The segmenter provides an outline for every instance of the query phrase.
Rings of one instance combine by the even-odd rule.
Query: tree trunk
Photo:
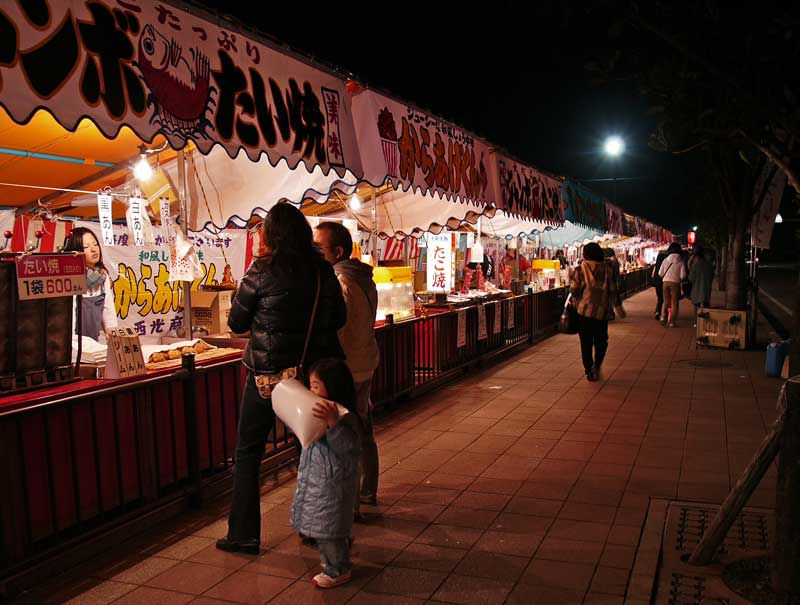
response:
[[[772,589],[779,594],[800,595],[800,515],[796,514],[800,506],[800,382],[790,381],[786,383],[787,407],[785,424],[781,437],[776,499],[776,537],[773,549],[772,566]]]
[[[731,310],[741,310],[745,308],[746,300],[746,283],[747,285],[745,266],[745,243],[746,233],[744,229],[740,229],[735,233],[731,235],[727,258],[726,274],[725,308]]]
[[[727,246],[723,245],[718,250],[716,266],[716,274],[718,289],[723,293],[726,289],[727,254]]]
[[[794,304],[793,321],[791,336],[791,345],[789,367],[789,376],[800,375],[800,276],[799,274]]]

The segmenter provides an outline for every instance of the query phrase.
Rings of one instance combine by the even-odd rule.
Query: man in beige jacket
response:
[[[358,503],[375,505],[378,485],[379,464],[377,446],[374,438],[370,397],[372,376],[378,365],[379,353],[374,331],[377,308],[377,292],[373,277],[372,267],[355,259],[351,259],[353,246],[350,232],[339,222],[321,222],[314,231],[314,240],[327,261],[332,264],[341,286],[347,309],[347,319],[344,327],[338,331],[339,341],[345,353],[347,364],[353,375],[356,391],[357,408],[365,427],[362,448],[362,475]]]

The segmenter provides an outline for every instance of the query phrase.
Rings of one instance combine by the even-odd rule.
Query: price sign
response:
[[[515,325],[515,304],[513,298],[508,301],[507,325],[507,329],[510,330],[514,329]]]
[[[488,336],[487,329],[487,324],[486,311],[485,306],[481,304],[477,307],[478,313],[478,341],[486,340]]]
[[[457,348],[465,347],[466,343],[466,310],[459,310],[457,313]]]
[[[146,370],[145,364],[138,335],[130,328],[114,328],[106,332],[108,351],[104,378],[123,378],[145,374]]]
[[[71,296],[83,294],[87,291],[85,263],[83,254],[31,254],[17,258],[16,263],[18,298],[22,300],[27,300]]]
[[[501,303],[502,302],[498,301],[494,303],[495,309],[493,329],[493,334],[500,334],[502,326],[501,313]]]

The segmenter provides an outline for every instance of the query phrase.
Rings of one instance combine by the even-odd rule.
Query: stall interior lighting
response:
[[[143,153],[134,168],[134,175],[137,180],[141,182],[148,181],[152,177],[153,171],[145,156],[145,154]]]
[[[354,194],[350,199],[349,204],[351,210],[355,211],[359,210],[362,206],[362,203],[358,195]]]

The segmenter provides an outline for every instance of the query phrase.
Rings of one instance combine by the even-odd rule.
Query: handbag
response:
[[[567,334],[578,334],[578,312],[574,305],[570,304],[572,297],[571,292],[567,297],[564,309],[561,315],[558,328],[560,333]]]
[[[314,302],[305,340],[302,355],[299,365],[294,367],[289,368],[277,374],[255,374],[254,379],[260,396],[265,399],[270,397],[274,386],[278,384],[283,380],[298,379],[302,381],[305,377],[305,361],[318,306],[321,287],[321,279],[319,270],[317,270],[316,277],[316,290]]]

